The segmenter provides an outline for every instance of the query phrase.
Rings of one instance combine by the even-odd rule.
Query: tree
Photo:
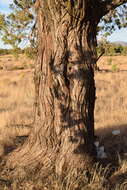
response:
[[[17,54],[21,52],[20,48],[28,47],[30,51],[31,48],[31,53],[35,53],[34,49],[36,48],[36,44],[35,41],[36,39],[33,30],[34,28],[35,30],[35,16],[34,11],[32,8],[33,1],[32,0],[28,0],[27,2],[24,0],[19,2],[15,0],[13,4],[10,5],[10,7],[12,11],[10,14],[6,15],[0,14],[0,30],[1,38],[4,43],[5,44],[10,45],[13,50],[15,54]]]
[[[26,166],[32,168],[38,165],[44,169],[50,168],[54,167],[59,174],[65,169],[69,169],[72,167],[79,169],[89,168],[93,160],[95,154],[94,141],[94,116],[95,94],[94,65],[97,59],[96,50],[96,37],[98,25],[103,16],[126,2],[127,0],[64,0],[36,0],[35,7],[37,14],[38,40],[38,52],[35,75],[36,99],[35,120],[33,129],[28,139],[22,147],[8,156],[8,165],[13,167],[22,166]]]

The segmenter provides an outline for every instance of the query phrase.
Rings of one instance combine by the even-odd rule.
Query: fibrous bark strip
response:
[[[95,151],[94,146],[94,115],[95,93],[94,70],[94,65],[96,61],[96,53],[95,49],[96,45],[96,30],[99,19],[93,10],[97,8],[97,6],[89,0],[84,1],[82,0],[77,1],[69,0],[64,1],[54,0],[41,1],[38,0],[39,6],[37,11],[38,31],[38,57],[36,65],[35,76],[36,98],[36,107],[34,128],[30,134],[29,138],[21,149],[16,151],[12,154],[10,156],[8,160],[8,164],[14,167],[18,165],[19,166],[35,167],[38,163],[44,168],[48,168],[55,167],[58,173],[62,173],[63,169],[72,167],[79,168],[89,167],[89,164],[92,162]]]

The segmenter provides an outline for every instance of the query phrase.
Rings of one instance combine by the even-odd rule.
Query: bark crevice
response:
[[[96,54],[94,50],[96,44],[96,34],[95,36],[96,23],[91,22],[91,18],[89,19],[86,14],[89,8],[89,4],[80,3],[74,6],[74,2],[70,4],[70,8],[65,5],[65,7],[61,6],[60,10],[56,10],[55,3],[54,1],[48,1],[41,5],[40,10],[38,10],[38,38],[39,42],[38,49],[38,58],[36,66],[35,75],[36,99],[35,120],[34,127],[27,141],[22,148],[17,150],[8,157],[8,165],[15,167],[20,166],[34,167],[39,164],[44,168],[49,168],[54,167],[59,174],[66,168],[71,168],[72,166],[78,169],[88,168],[92,162],[95,154],[94,139],[94,113],[95,95],[94,66]],[[73,18],[75,17],[79,18],[78,20]],[[79,1],[83,3],[87,1]],[[48,13],[45,12],[48,8]],[[78,11],[77,7],[81,9]]]

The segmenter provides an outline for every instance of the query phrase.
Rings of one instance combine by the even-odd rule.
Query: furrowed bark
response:
[[[96,53],[95,49],[96,43],[96,29],[99,19],[87,14],[91,10],[90,1],[79,1],[79,3],[75,5],[72,1],[67,1],[71,4],[62,3],[55,1],[40,1],[38,12],[38,39],[39,43],[38,52],[38,57],[35,74],[36,100],[36,106],[34,127],[28,139],[21,149],[16,151],[8,156],[8,166],[14,167],[21,166],[33,168],[39,164],[42,168],[55,168],[60,175],[64,169],[73,167],[79,169],[89,168],[93,160],[95,154],[94,141],[94,115],[95,93],[94,70],[94,66],[96,59]]]

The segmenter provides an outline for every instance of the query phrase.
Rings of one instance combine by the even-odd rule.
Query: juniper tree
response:
[[[0,14],[0,21],[1,21],[0,25],[0,29],[1,39],[4,43],[5,44],[10,45],[13,50],[16,54],[16,51],[18,54],[18,49],[19,51],[22,46],[22,48],[31,47],[31,49],[34,49],[36,46],[35,39],[36,39],[33,34],[34,34],[33,29],[35,25],[35,16],[34,11],[32,8],[32,4],[33,4],[32,0],[24,1],[24,0],[19,2],[15,0],[13,4],[10,4],[11,13],[10,13],[7,15]]]
[[[22,148],[18,149],[8,156],[8,165],[12,167],[24,166],[33,168],[39,165],[40,169],[55,168],[58,173],[60,173],[65,169],[74,168],[81,169],[88,168],[93,162],[95,153],[94,144],[94,116],[95,96],[94,65],[97,59],[96,48],[97,42],[96,37],[98,29],[98,24],[103,17],[108,14],[110,19],[107,24],[112,20],[111,13],[118,7],[127,2],[127,0],[37,0],[34,5],[36,10],[37,18],[37,24],[38,32],[37,36],[38,46],[38,52],[35,73],[36,103],[34,127],[28,139],[25,143]]]

